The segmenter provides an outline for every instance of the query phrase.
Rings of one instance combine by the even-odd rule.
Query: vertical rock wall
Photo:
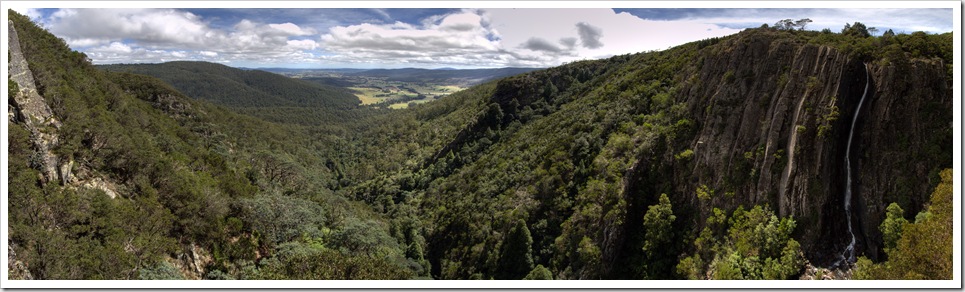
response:
[[[906,216],[913,217],[928,199],[929,190],[936,182],[935,170],[951,165],[951,90],[945,78],[944,64],[930,60],[913,60],[900,63],[876,61],[862,62],[830,47],[816,45],[766,32],[752,31],[741,37],[729,39],[705,49],[693,67],[680,73],[679,80],[685,80],[679,87],[677,99],[688,102],[691,117],[698,129],[694,139],[671,149],[674,153],[687,149],[694,149],[693,164],[674,164],[675,205],[686,204],[697,210],[703,204],[724,209],[767,204],[782,216],[792,216],[799,222],[795,235],[818,264],[846,244],[847,223],[843,207],[845,181],[844,158],[850,123],[866,83],[870,82],[869,95],[858,119],[852,152],[852,165],[855,175],[855,195],[851,203],[858,241],[858,254],[876,258],[880,255],[878,224],[882,221],[886,205],[897,200],[906,210]],[[695,194],[697,186],[706,185],[717,194],[709,202],[701,203]],[[694,224],[701,225],[705,218],[692,218]],[[867,80],[865,73],[866,64],[871,79]],[[934,147],[947,142],[948,147]]]

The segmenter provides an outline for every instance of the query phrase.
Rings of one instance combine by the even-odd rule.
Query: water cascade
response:
[[[856,239],[853,231],[851,211],[852,184],[852,170],[851,166],[850,155],[855,127],[863,103],[867,95],[870,82],[868,75],[867,65],[865,66],[866,80],[866,84],[863,94],[855,111],[850,128],[845,157],[846,167],[846,183],[844,203],[844,208],[847,220],[849,234],[851,238],[849,243],[841,255],[841,259],[834,265],[839,265],[843,261],[850,263],[855,262],[855,248]]]

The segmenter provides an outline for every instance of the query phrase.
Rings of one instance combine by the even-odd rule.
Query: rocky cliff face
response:
[[[676,202],[697,209],[713,206],[724,209],[767,203],[782,216],[792,216],[798,221],[797,236],[818,265],[830,260],[846,245],[847,223],[843,206],[846,173],[844,159],[851,122],[865,86],[869,86],[868,95],[856,124],[851,154],[855,185],[852,207],[859,254],[878,257],[880,237],[877,226],[882,220],[885,207],[894,200],[912,208],[909,216],[913,216],[927,199],[929,186],[936,183],[931,172],[951,164],[951,91],[944,77],[944,65],[932,60],[913,60],[902,63],[878,61],[864,62],[828,46],[821,46],[763,31],[747,31],[742,37],[729,39],[705,49],[694,65],[677,76],[682,81],[675,99],[687,101],[690,114],[698,129],[695,137],[672,150],[692,149],[695,153],[690,163],[662,162],[673,165]],[[708,203],[697,198],[695,189],[705,184],[714,194]],[[693,224],[701,225],[705,218],[693,216]],[[925,149],[945,142],[948,147]]]
[[[10,80],[17,83],[19,92],[10,99],[10,113],[8,117],[11,122],[22,123],[31,134],[31,140],[35,149],[35,162],[44,175],[43,181],[48,182],[55,180],[66,186],[101,190],[112,198],[116,198],[118,191],[117,184],[102,175],[94,173],[84,167],[75,167],[75,162],[71,159],[64,159],[57,156],[53,151],[60,143],[58,131],[62,124],[53,113],[45,98],[38,93],[37,85],[20,45],[19,37],[12,21],[8,25],[8,36],[10,56],[9,70]]]
[[[9,100],[13,115],[8,115],[14,121],[21,121],[30,132],[37,152],[36,162],[45,177],[45,181],[59,179],[58,157],[51,151],[60,143],[56,131],[62,125],[53,115],[45,100],[38,93],[34,79],[20,46],[20,42],[12,21],[8,21],[8,36],[10,59],[9,68],[9,79],[19,85],[19,92]]]
[[[861,224],[861,235],[867,242],[865,251],[874,259],[884,254],[876,243],[882,241],[878,226],[885,216],[885,209],[891,202],[898,202],[905,210],[905,216],[912,217],[919,212],[940,180],[939,171],[952,165],[952,88],[944,73],[945,65],[939,59],[931,60],[913,60],[909,62],[870,63],[869,68],[874,94],[862,110],[862,117],[858,123],[858,156],[854,156],[858,164],[857,191],[858,219]]]
[[[83,188],[101,190],[111,198],[130,195],[123,192],[131,190],[110,176],[94,170],[65,156],[58,156],[53,150],[62,145],[61,127],[69,128],[69,120],[65,119],[61,122],[51,109],[49,100],[38,91],[39,84],[31,70],[14,24],[11,20],[8,24],[8,35],[10,58],[8,79],[16,84],[18,92],[9,98],[8,118],[10,122],[21,125],[30,132],[30,139],[32,150],[31,164],[42,173],[40,181],[44,183],[58,183],[64,187],[71,189]],[[142,87],[143,92],[128,91],[127,93],[142,99],[176,119],[184,119],[193,118],[191,105],[185,102],[185,97],[175,95],[172,90],[162,85],[150,84]],[[212,262],[212,257],[206,249],[190,241],[185,244],[172,260],[187,279],[202,279],[205,273],[205,267]],[[10,239],[8,250],[8,269],[10,273],[10,279],[24,279],[28,280],[44,276],[30,273],[31,263],[17,255],[24,245]],[[94,139],[84,147],[95,149],[112,146],[105,141]],[[126,82],[143,82],[143,79],[128,78]],[[127,252],[134,254],[134,250],[128,249]]]

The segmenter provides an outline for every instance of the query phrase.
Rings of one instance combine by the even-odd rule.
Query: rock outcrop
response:
[[[178,268],[181,272],[185,279],[204,279],[206,272],[205,267],[213,261],[211,256],[202,248],[196,244],[192,243],[187,245],[182,245],[182,248],[176,259],[169,259],[168,262],[173,262],[173,265]]]
[[[32,280],[34,279],[28,268],[25,263],[19,260],[16,253],[15,248],[16,244],[11,241],[8,241],[8,265],[7,269],[8,273],[8,279],[15,280]]]
[[[8,36],[10,60],[8,67],[10,80],[17,83],[19,91],[15,96],[11,97],[12,115],[8,113],[8,117],[12,117],[11,121],[22,121],[25,126],[31,133],[31,139],[37,151],[37,156],[32,163],[37,163],[44,176],[45,181],[52,181],[60,178],[58,165],[59,161],[57,157],[52,151],[60,142],[56,132],[62,125],[53,115],[51,110],[42,96],[38,93],[34,79],[20,45],[18,36],[12,21],[8,21]]]
[[[62,125],[52,111],[44,97],[39,94],[35,80],[20,45],[19,38],[13,23],[8,21],[8,36],[10,56],[9,70],[10,80],[17,83],[19,91],[15,96],[11,97],[8,117],[11,122],[22,123],[31,134],[31,140],[36,151],[34,162],[43,174],[44,182],[59,181],[62,185],[70,187],[79,187],[100,190],[112,198],[117,198],[119,189],[117,185],[105,176],[93,172],[82,166],[76,166],[74,159],[65,159],[57,156],[52,150],[59,145],[60,141],[58,130]],[[173,98],[157,97],[156,103],[166,105],[176,111],[186,109],[185,105],[174,102]]]

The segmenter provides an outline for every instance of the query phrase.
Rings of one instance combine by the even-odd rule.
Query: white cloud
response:
[[[313,50],[317,48],[318,46],[317,42],[316,42],[312,40],[288,40],[286,45],[290,48],[304,50]]]
[[[51,32],[64,38],[73,44],[75,39],[89,39],[112,40],[132,39],[140,43],[161,46],[198,46],[206,44],[209,30],[205,24],[196,16],[190,13],[169,9],[61,9],[50,16],[46,21]]]
[[[122,43],[118,42],[113,42],[108,45],[94,48],[87,51],[91,52],[112,53],[119,54],[126,53],[130,53],[133,51],[131,47]]]
[[[88,47],[100,46],[105,45],[111,43],[110,39],[100,38],[71,38],[66,40],[69,46],[76,49]]]
[[[644,20],[627,13],[615,13],[610,9],[596,9],[584,8],[580,9],[488,9],[484,11],[492,21],[492,28],[499,31],[503,46],[512,48],[525,47],[533,36],[548,40],[560,40],[561,45],[575,45],[578,38],[580,45],[574,49],[574,56],[561,56],[557,58],[540,58],[546,60],[545,66],[557,65],[562,62],[653,50],[659,50],[691,41],[732,34],[741,31],[737,29],[722,28],[716,25],[692,21],[662,21]]]
[[[331,27],[328,34],[322,35],[320,46],[334,55],[324,58],[328,62],[346,62],[350,63],[385,62],[392,64],[453,64],[488,67],[515,66],[554,66],[568,61],[660,49],[690,41],[736,33],[738,29],[721,28],[715,25],[683,21],[648,21],[626,13],[616,14],[610,9],[488,9],[476,10],[466,9],[456,13],[427,17],[416,25],[405,23],[380,24],[364,23],[353,25]]]
[[[188,12],[172,9],[60,9],[42,20],[53,34],[65,39],[72,48],[87,52],[96,63],[133,62],[159,62],[184,59],[191,60],[263,62],[267,60],[284,60],[303,61],[313,55],[303,51],[318,49],[317,43],[312,40],[297,40],[292,38],[316,35],[317,31],[290,22],[262,24],[243,19],[228,30],[215,28],[199,16]]]
[[[469,10],[447,15],[430,17],[424,20],[421,26],[399,22],[388,24],[363,23],[355,25],[330,27],[328,34],[322,35],[320,39],[322,47],[336,55],[324,58],[326,61],[356,63],[374,62],[383,62],[399,64],[464,64],[484,65],[494,58],[502,51],[498,41],[489,39],[492,32],[484,24],[483,17]]]
[[[466,9],[452,13],[425,17],[415,20],[389,22],[394,18],[386,10],[372,9],[383,18],[336,25],[326,24],[306,25],[303,20],[278,14],[258,22],[246,19],[227,24],[215,16],[209,17],[175,9],[61,9],[41,19],[43,25],[74,48],[86,52],[96,63],[129,62],[155,62],[175,60],[203,60],[250,66],[273,66],[279,64],[318,64],[322,66],[351,66],[364,63],[368,67],[428,67],[451,66],[456,67],[553,66],[566,62],[653,50],[660,50],[691,41],[733,34],[750,25],[754,27],[781,19],[810,17],[813,21],[807,28],[817,30],[826,27],[839,31],[843,20],[858,20],[870,27],[899,27],[917,30],[936,31],[944,29],[945,10],[913,9],[830,9],[714,10],[715,14],[697,13],[691,18],[672,20],[649,20],[603,8],[571,8],[567,9]],[[41,15],[37,10],[20,11],[29,15]]]
[[[458,32],[465,31],[482,31],[481,23],[482,19],[479,15],[472,13],[465,12],[458,14],[454,14],[444,18],[442,20],[438,27],[444,31],[454,31]]]
[[[308,29],[304,29],[292,23],[288,22],[287,23],[277,24],[268,24],[268,27],[279,31],[292,36],[298,36],[311,35],[316,33],[312,30]]]
[[[13,10],[19,13],[28,17],[29,19],[34,20],[42,17],[42,14],[39,9],[33,8],[14,7],[16,8],[10,8]]]

